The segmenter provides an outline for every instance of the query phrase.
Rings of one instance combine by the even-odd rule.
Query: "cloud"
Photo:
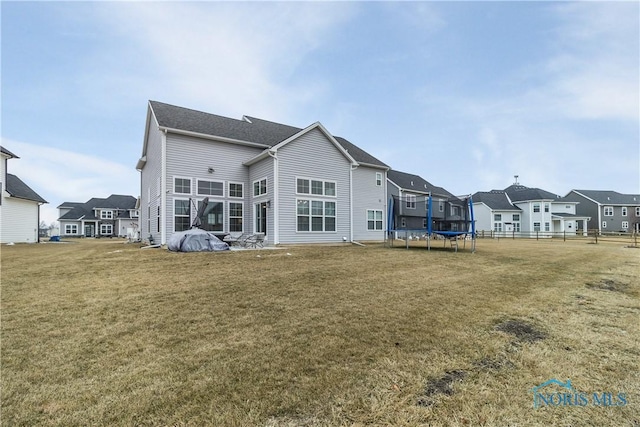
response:
[[[57,206],[65,201],[84,202],[93,197],[107,197],[112,194],[123,194],[137,197],[139,192],[139,174],[130,166],[107,160],[98,156],[87,155],[3,138],[2,145],[17,155],[20,159],[12,159],[8,161],[8,172],[16,175],[49,203],[41,207],[41,219],[48,223],[56,221],[58,216]]]
[[[147,63],[148,78],[156,83],[143,82],[152,99],[183,104],[208,111],[224,111],[226,115],[239,116],[243,114],[261,115],[275,119],[283,118],[322,95],[326,84],[321,80],[311,81],[296,75],[299,64],[320,47],[332,41],[335,28],[347,22],[358,6],[353,4],[286,3],[167,2],[143,3],[119,3],[102,7],[103,21],[130,43],[130,55],[141,55]]]

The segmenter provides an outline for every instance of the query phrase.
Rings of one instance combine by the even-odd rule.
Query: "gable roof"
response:
[[[622,205],[640,205],[640,195],[636,194],[622,194],[615,191],[599,190],[571,190],[574,192],[601,204]]]
[[[388,170],[387,175],[388,179],[402,189],[422,193],[430,193],[450,197],[455,197],[455,196],[442,187],[435,186],[418,175],[402,172],[395,170]]]
[[[244,115],[242,120],[234,119],[150,100],[149,105],[160,127],[170,130],[176,130],[222,138],[264,146],[266,148],[271,148],[300,132],[304,129]],[[387,168],[388,166],[371,155],[345,139],[334,136],[336,140],[348,153],[355,160],[359,163]]]
[[[94,213],[94,209],[118,209],[124,211],[119,213],[116,218],[130,218],[129,210],[135,209],[137,201],[136,197],[125,195],[111,195],[107,198],[92,198],[88,201],[84,203],[70,202],[65,202],[59,207],[69,207],[72,209],[60,217],[59,220],[76,220],[82,218],[86,220],[98,220]]]
[[[11,158],[19,158],[18,156],[12,153],[12,152],[1,146],[0,147],[0,152],[5,155]]]
[[[41,203],[49,203],[40,196],[19,178],[12,174],[7,173],[6,190],[12,197],[19,198],[27,200],[34,201]]]
[[[473,194],[472,198],[474,203],[483,203],[493,210],[502,210],[521,211],[521,209],[517,207],[512,204],[504,191],[491,191],[489,192],[478,192]]]

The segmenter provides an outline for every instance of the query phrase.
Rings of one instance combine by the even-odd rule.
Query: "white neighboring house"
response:
[[[579,233],[587,235],[587,225],[590,218],[576,213],[577,202],[568,200],[552,193],[538,188],[530,188],[516,183],[503,190],[493,190],[489,192],[478,192],[473,195],[474,214],[476,221],[476,229],[478,233],[491,233],[495,236],[536,237],[550,237],[558,233],[563,233],[575,235]]]
[[[318,121],[303,129],[246,116],[241,119],[234,119],[149,100],[142,153],[136,167],[141,173],[140,229],[142,239],[165,245],[171,233],[188,230],[205,196],[210,201],[202,217],[202,228],[217,234],[264,233],[266,244],[295,243],[325,243],[349,241],[384,241],[386,207],[386,177],[388,166],[343,138],[334,136]]]
[[[58,206],[59,214],[60,233],[61,237],[121,237],[138,238],[139,201],[135,197],[127,195],[111,195],[107,198],[93,198],[84,203],[74,202],[65,202]]]
[[[8,173],[8,160],[20,158],[4,147],[0,147],[1,164],[0,168],[1,178],[0,215],[0,243],[35,243],[39,241],[38,237],[40,218],[40,206],[48,202],[41,197],[18,177]]]

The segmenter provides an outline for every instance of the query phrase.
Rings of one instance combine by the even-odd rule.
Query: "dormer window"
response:
[[[106,220],[110,220],[113,219],[113,211],[111,210],[101,210],[100,217],[100,219]]]

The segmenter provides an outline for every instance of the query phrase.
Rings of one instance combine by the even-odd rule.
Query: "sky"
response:
[[[517,178],[521,184],[564,196],[572,189],[612,190],[629,194],[640,194],[640,2],[624,2],[479,2],[25,2],[1,1],[1,145],[21,158],[9,160],[8,168],[50,203],[41,208],[41,218],[49,224],[57,220],[57,206],[66,201],[82,202],[112,194],[139,195],[140,177],[134,166],[141,155],[148,99],[238,119],[247,115],[303,128],[319,121],[335,136],[344,137],[396,170],[415,174],[458,195],[507,188]]]

